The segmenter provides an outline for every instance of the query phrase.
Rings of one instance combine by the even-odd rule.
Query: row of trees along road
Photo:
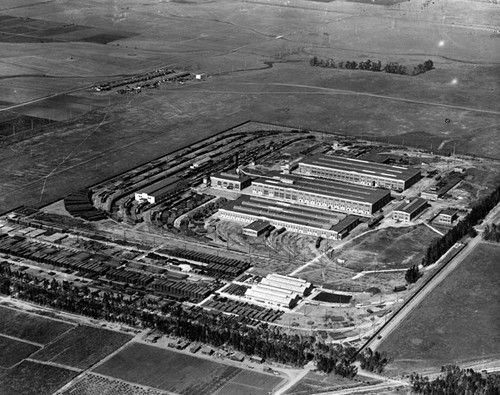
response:
[[[354,70],[354,69],[377,72],[383,71],[387,73],[413,76],[421,74],[433,69],[434,65],[432,60],[428,60],[416,66],[410,71],[408,71],[407,66],[400,64],[397,62],[389,62],[382,66],[382,62],[379,60],[374,62],[369,59],[365,61],[358,62],[350,60],[344,61],[345,60],[336,61],[330,58],[323,59],[316,56],[313,56],[310,61],[310,65],[314,67],[349,69]]]
[[[23,271],[12,269],[8,263],[2,262],[0,266],[0,292],[24,300],[96,319],[102,319],[112,322],[118,322],[141,328],[152,328],[168,335],[181,337],[190,341],[202,342],[217,347],[226,346],[249,355],[257,355],[263,359],[300,367],[311,361],[315,361],[319,370],[326,372],[334,372],[343,376],[352,377],[358,372],[353,364],[357,350],[353,347],[336,344],[327,344],[317,341],[316,337],[287,333],[281,329],[264,323],[256,327],[244,325],[230,316],[222,314],[214,314],[199,307],[188,307],[176,302],[162,300],[142,299],[132,301],[124,299],[122,294],[109,292],[92,292],[86,287],[77,287],[65,281],[40,279]],[[376,360],[376,364],[385,366],[383,362]]]
[[[457,242],[465,236],[467,235],[474,237],[476,233],[473,227],[485,218],[488,213],[500,202],[500,186],[498,186],[492,193],[475,204],[465,218],[451,229],[442,237],[433,241],[428,248],[422,260],[422,265],[427,266],[433,264]]]
[[[488,241],[500,242],[500,226],[495,224],[492,224],[492,226],[486,225],[483,235],[483,238]]]
[[[441,395],[500,395],[500,376],[489,374],[483,374],[470,369],[461,369],[457,366],[443,366],[441,370],[442,374],[432,381],[428,377],[416,374],[411,374],[410,379],[413,392],[418,394]]]

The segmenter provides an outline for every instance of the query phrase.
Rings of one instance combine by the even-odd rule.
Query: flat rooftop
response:
[[[405,167],[390,165],[358,159],[321,154],[317,154],[303,160],[299,163],[326,168],[338,169],[346,172],[357,173],[368,176],[384,177],[388,179],[401,180],[405,181],[410,179],[421,172],[421,171]]]
[[[149,195],[160,192],[166,188],[168,189],[172,187],[172,185],[179,181],[181,179],[177,178],[179,177],[173,176],[156,182],[136,192],[145,193]]]
[[[258,232],[261,231],[265,230],[270,226],[269,222],[260,220],[257,220],[244,227],[244,229],[250,229]]]
[[[458,210],[456,209],[448,208],[444,210],[439,214],[442,215],[453,216],[457,214],[458,212]]]
[[[262,217],[262,219],[283,221],[300,225],[329,230],[336,224],[346,217],[345,215],[320,209],[312,208],[296,204],[285,203],[275,200],[252,196],[248,196],[244,195],[235,200],[230,202],[223,207],[223,209],[239,213]]]
[[[405,202],[396,208],[394,211],[404,212],[410,214],[416,211],[423,206],[427,204],[427,200],[426,200],[422,198],[417,198],[409,202]]]
[[[250,179],[249,177],[244,175],[242,176],[236,173],[230,172],[222,172],[211,175],[211,177],[225,179],[235,181],[241,181],[239,182],[245,181]]]
[[[334,197],[342,199],[351,200],[373,204],[379,201],[388,195],[390,195],[390,191],[383,189],[360,185],[344,183],[344,182],[318,178],[302,177],[294,175],[287,175],[286,179],[294,183],[282,182],[277,179],[265,179],[263,178],[253,181],[253,184],[262,184],[270,186],[278,187],[299,192],[303,192],[312,193],[329,197]]]

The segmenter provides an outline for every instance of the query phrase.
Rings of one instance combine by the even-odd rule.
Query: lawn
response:
[[[336,251],[332,254],[334,259],[346,259],[346,267],[355,271],[391,269],[404,269],[416,264],[420,264],[425,251],[431,240],[438,238],[439,236],[424,225],[416,225],[418,226],[391,228],[384,228],[367,234],[359,238],[353,243],[347,245],[345,249],[340,252]]]
[[[231,388],[245,389],[247,394],[256,394],[267,393],[280,381],[272,376],[252,372],[251,378],[246,372],[239,368],[175,352],[137,343],[132,344],[95,369],[96,373],[121,379],[131,382],[177,393],[184,395],[201,395],[214,393],[219,390],[223,391],[226,385],[230,384]]]
[[[0,335],[0,368],[9,368],[13,366],[29,356],[40,349],[40,347],[27,343],[9,338]]]
[[[69,330],[74,327],[74,325],[46,318],[40,316],[19,311],[6,307],[0,306],[0,334],[12,336],[35,343],[44,344],[48,343]]]
[[[0,394],[5,395],[49,395],[68,382],[79,373],[75,371],[69,370],[53,366],[37,363],[30,361],[23,361],[22,363],[7,371],[7,373],[0,377]]]
[[[55,342],[44,348],[32,356],[33,359],[41,361],[47,361],[82,369],[88,368],[120,347],[132,338],[130,335],[82,325],[75,328],[67,333]]]
[[[381,345],[380,349],[388,352],[393,361],[387,369],[389,373],[400,373],[429,368],[439,368],[442,364],[456,363],[500,357],[500,246],[483,243],[477,246],[461,265],[434,290],[425,299],[394,332],[389,335]]]

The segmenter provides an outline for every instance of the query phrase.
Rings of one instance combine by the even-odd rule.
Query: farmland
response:
[[[35,345],[16,340],[2,336],[0,336],[0,350],[3,350],[0,354],[0,368],[9,368],[26,358],[41,348]]]
[[[123,350],[95,369],[96,373],[126,380],[135,383],[182,394],[210,394],[220,390],[222,394],[227,385],[233,390],[244,390],[249,394],[264,394],[276,386],[280,379],[267,375],[244,371],[242,369],[150,346],[135,343]]]
[[[394,373],[410,372],[427,368],[438,369],[441,365],[452,362],[461,363],[479,360],[486,360],[499,357],[500,353],[499,301],[500,279],[498,264],[500,260],[500,246],[482,243],[472,251],[454,272],[419,305],[401,325],[382,342],[381,349],[386,351],[394,358],[394,362],[388,367],[388,371]]]
[[[99,4],[89,8],[73,3],[52,3],[42,6],[23,0],[23,7],[8,8],[17,1],[9,0],[0,14],[4,21],[0,52],[5,78],[0,81],[0,91],[4,108],[55,94],[65,94],[11,109],[20,119],[2,124],[10,146],[2,152],[0,181],[5,188],[0,205],[2,211],[13,207],[13,202],[22,201],[32,205],[46,203],[76,188],[86,186],[250,118],[372,138],[398,137],[397,143],[405,139],[413,145],[429,148],[429,142],[459,151],[496,157],[500,151],[493,136],[499,116],[495,94],[498,88],[495,40],[490,38],[491,32],[477,27],[474,23],[494,25],[498,22],[493,4],[460,1],[460,8],[471,12],[457,13],[457,7],[445,2],[427,4],[426,14],[419,11],[423,1],[384,6],[344,2],[319,3],[296,0],[285,7],[271,2],[159,2],[154,6],[122,1],[115,11]],[[163,87],[137,97],[87,92],[84,88],[97,82],[154,69],[161,65],[171,65],[189,71],[202,70],[211,76],[206,82]],[[369,58],[412,64],[432,57],[436,69],[416,77],[400,76],[349,70],[311,68],[308,63],[311,55],[359,60]],[[34,127],[57,119],[47,130],[37,130],[28,142],[16,142],[28,128],[27,138],[32,136],[30,119],[24,120],[23,116],[36,117]],[[454,18],[454,23],[437,21],[433,12]],[[440,37],[446,38],[444,47],[438,47]],[[460,83],[450,84],[455,77]]]
[[[50,342],[75,326],[70,324],[46,318],[36,315],[30,314],[6,307],[0,306],[0,315],[2,318],[0,321],[0,334],[12,336],[35,343],[46,344]]]
[[[130,339],[130,335],[120,333],[81,325],[63,335],[60,339],[44,348],[32,356],[34,360],[52,362],[81,369],[86,369],[117,349]]]
[[[65,390],[59,392],[60,395],[93,395],[97,394],[114,395],[163,395],[167,394],[166,392],[159,390],[136,385],[94,374],[87,374],[78,380]]]
[[[23,361],[22,363],[7,371],[4,375],[0,376],[0,387],[2,395],[50,395],[60,387],[77,375],[76,371],[29,361]]]

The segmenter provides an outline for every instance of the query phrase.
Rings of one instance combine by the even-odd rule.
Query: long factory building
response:
[[[294,176],[290,175],[280,179],[265,179],[263,178],[252,181],[251,188],[252,195],[263,197],[306,206],[338,211],[368,217],[386,205],[390,201],[391,197],[389,190],[375,188],[362,185],[356,185],[325,179]]]
[[[223,219],[249,224],[258,220],[266,222],[277,228],[284,228],[289,231],[297,233],[326,238],[340,240],[359,223],[360,217],[352,215],[344,216],[346,215],[333,211],[329,211],[322,208],[309,207],[292,203],[288,203],[256,196],[248,196],[244,195],[229,203],[219,209],[219,217]]]
[[[318,154],[305,159],[299,162],[299,166],[295,173],[302,175],[326,178],[356,184],[385,188],[397,191],[403,191],[420,180],[420,171],[406,167],[389,165],[357,159],[323,154]]]
[[[253,302],[271,305],[271,307],[288,308],[293,308],[298,302],[300,298],[310,293],[313,289],[312,284],[301,279],[293,277],[276,274],[270,274],[259,283],[254,285],[245,292],[245,297]]]

